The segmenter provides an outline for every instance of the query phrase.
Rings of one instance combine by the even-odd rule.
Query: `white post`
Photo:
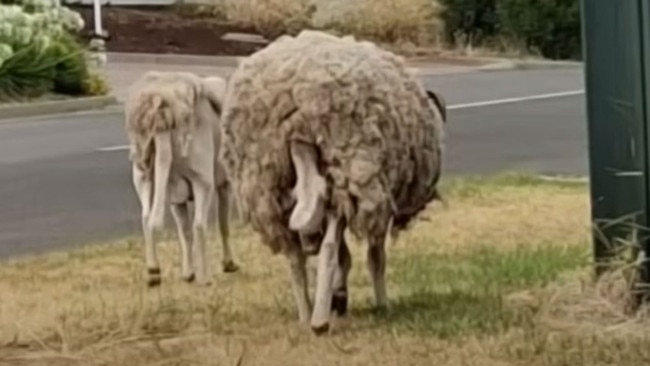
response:
[[[90,55],[93,61],[94,66],[97,71],[103,70],[106,63],[106,53],[104,37],[105,36],[102,24],[101,0],[93,0],[94,29],[94,34],[91,39],[89,47]]]
[[[94,16],[94,23],[95,35],[101,37],[103,34],[102,24],[101,5],[100,0],[93,0]]]

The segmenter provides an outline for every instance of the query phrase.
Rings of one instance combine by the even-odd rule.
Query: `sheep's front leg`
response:
[[[314,146],[298,141],[292,141],[290,147],[291,158],[295,169],[297,182],[293,192],[296,199],[296,205],[291,215],[289,223],[290,229],[304,235],[312,234],[321,229],[321,225],[324,215],[324,200],[326,196],[326,181],[319,173],[317,167],[317,152]]]
[[[194,209],[193,236],[196,265],[196,277],[197,283],[205,285],[209,284],[209,280],[207,271],[206,244],[208,229],[208,221],[210,209],[212,203],[214,191],[214,183],[203,180],[197,179],[191,182],[194,194],[195,202]]]
[[[147,271],[147,283],[149,287],[160,285],[161,281],[161,276],[160,267],[154,240],[154,228],[149,223],[151,212],[151,203],[153,191],[153,182],[145,177],[145,173],[138,168],[134,163],[132,169],[132,176],[134,187],[141,205],[141,217],[144,240],[145,258],[145,264]]]
[[[352,260],[350,252],[344,237],[344,235],[341,235],[341,243],[339,249],[339,265],[335,271],[334,282],[334,290],[332,302],[332,310],[336,312],[340,316],[347,314],[348,300],[348,295],[347,280],[352,264]]]
[[[228,186],[220,186],[217,190],[217,198],[216,202],[217,208],[217,226],[222,243],[223,255],[222,265],[224,273],[232,273],[238,271],[239,268],[234,261],[229,241],[229,218],[230,204],[228,190]]]
[[[171,209],[172,215],[176,224],[178,233],[181,256],[181,274],[184,280],[188,282],[193,282],[195,278],[192,261],[192,248],[191,243],[186,239],[190,233],[190,228],[188,206],[186,202],[181,204],[172,204]]]
[[[329,331],[329,321],[332,304],[333,288],[336,272],[339,265],[339,249],[344,228],[343,221],[340,217],[328,213],[326,232],[318,256],[317,280],[314,311],[312,315],[311,324],[312,330],[317,334],[321,334]]]
[[[299,321],[304,324],[308,323],[311,311],[311,307],[308,290],[308,286],[306,268],[306,256],[301,250],[295,249],[288,253],[287,256],[290,263],[290,267],[292,287],[294,298],[298,311]]]

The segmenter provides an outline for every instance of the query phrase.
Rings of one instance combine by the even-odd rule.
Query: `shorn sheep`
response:
[[[444,99],[437,92],[425,90],[405,66],[403,59],[368,42],[359,42],[351,37],[339,37],[316,31],[304,31],[295,37],[285,36],[242,61],[230,79],[222,113],[223,140],[222,159],[239,201],[242,219],[252,225],[273,253],[283,253],[289,258],[293,291],[300,321],[306,323],[310,318],[313,331],[318,334],[328,331],[330,311],[334,310],[343,316],[347,307],[347,278],[351,265],[351,257],[344,235],[346,227],[357,237],[368,240],[367,259],[378,307],[387,307],[385,276],[385,241],[388,234],[403,231],[416,215],[438,196],[446,109]],[[318,253],[317,277],[313,313],[308,293],[305,264],[307,255]]]
[[[130,155],[133,183],[142,207],[142,224],[145,242],[145,257],[149,287],[161,284],[161,275],[154,235],[164,226],[165,209],[168,204],[178,231],[182,259],[181,268],[183,278],[190,283],[195,280],[200,284],[208,284],[205,254],[209,213],[216,195],[217,219],[223,250],[223,271],[236,272],[238,268],[233,260],[229,240],[228,213],[228,181],[218,156],[221,143],[220,114],[226,87],[226,81],[218,77],[202,78],[191,73],[150,71],[146,73],[131,86],[125,109],[125,126],[130,145]],[[190,227],[189,202],[194,204],[193,222]],[[192,241],[187,240],[191,233]]]

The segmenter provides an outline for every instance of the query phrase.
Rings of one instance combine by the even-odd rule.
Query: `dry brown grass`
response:
[[[185,9],[192,8],[196,14],[215,16],[242,27],[254,29],[269,38],[275,38],[283,34],[295,34],[304,29],[322,29],[345,35],[352,34],[362,38],[390,44],[403,43],[422,46],[436,45],[443,30],[443,23],[440,18],[441,6],[435,0],[360,0],[356,1],[340,0],[190,0],[185,3]]]
[[[211,1],[216,11],[221,14],[228,21],[234,24],[247,28],[251,28],[255,29],[263,35],[270,38],[274,38],[286,33],[291,34],[298,32],[302,29],[310,27],[313,8],[311,5],[311,0],[222,0],[218,1]]]
[[[251,232],[242,227],[234,232],[233,244],[243,269],[233,276],[215,272],[213,286],[204,289],[180,281],[176,246],[172,241],[162,245],[163,285],[158,289],[144,288],[141,242],[135,239],[0,264],[0,365],[329,365],[334,364],[359,365],[568,365],[570,359],[582,364],[607,364],[608,355],[620,365],[643,359],[641,340],[628,343],[638,351],[633,358],[624,359],[621,347],[594,353],[595,347],[607,346],[607,334],[597,339],[551,326],[551,320],[566,324],[574,312],[568,309],[596,287],[589,283],[581,287],[567,287],[576,277],[556,281],[558,274],[583,268],[588,250],[588,201],[585,186],[543,183],[532,179],[507,177],[485,180],[461,180],[447,184],[448,207],[434,206],[425,218],[389,246],[388,280],[392,311],[384,315],[373,312],[362,245],[353,245],[353,272],[350,280],[351,314],[337,321],[331,335],[319,338],[297,325],[289,286],[287,265],[283,257],[272,257]],[[591,331],[598,333],[621,320],[592,325]],[[216,269],[220,250],[214,245],[212,259]],[[587,324],[583,316],[574,321]]]
[[[337,0],[318,1],[317,9],[313,17],[313,25],[318,28],[331,30],[340,34],[351,34],[371,40],[393,44],[398,44],[405,48],[407,43],[411,45],[426,46],[439,45],[444,28],[444,24],[440,16],[443,7],[436,1],[428,0],[363,0],[359,1]]]

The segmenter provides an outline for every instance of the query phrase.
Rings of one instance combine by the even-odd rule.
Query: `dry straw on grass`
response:
[[[138,239],[0,264],[0,365],[329,365],[334,364],[359,365],[544,365],[634,365],[648,359],[648,352],[641,329],[647,322],[622,316],[618,302],[602,300],[605,287],[580,282],[573,271],[584,272],[581,255],[588,254],[588,198],[584,187],[509,178],[485,181],[461,181],[447,184],[448,207],[436,206],[410,231],[389,246],[388,278],[392,309],[388,314],[375,314],[370,307],[372,300],[361,245],[352,245],[354,263],[350,281],[351,313],[336,323],[332,334],[319,339],[296,324],[286,265],[281,256],[269,257],[249,231],[241,228],[234,233],[233,244],[242,262],[242,272],[234,275],[215,274],[214,286],[204,289],[180,281],[176,245],[169,243],[162,245],[163,287],[149,290],[142,285],[141,243]]]
[[[512,294],[508,300],[520,307],[528,307],[535,310],[529,326],[516,329],[491,342],[493,349],[498,349],[501,354],[533,366],[568,365],[644,365],[650,357],[650,351],[647,346],[650,339],[648,332],[650,325],[650,309],[644,306],[634,313],[629,312],[631,279],[621,270],[615,270],[605,274],[595,282],[593,278],[593,271],[589,268],[566,274],[563,279],[541,290]]]

